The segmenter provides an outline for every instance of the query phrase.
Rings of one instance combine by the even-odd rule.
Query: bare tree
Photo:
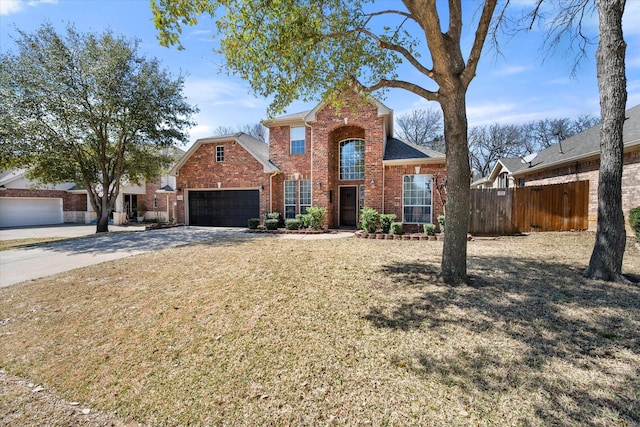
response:
[[[489,126],[485,126],[475,127],[470,130],[469,135],[470,165],[472,169],[478,172],[483,176],[487,176],[497,161],[503,157],[513,157],[521,154],[522,138],[519,127],[515,125],[509,125],[495,123]]]
[[[235,128],[231,126],[218,126],[214,131],[214,135],[226,135],[241,132],[245,133],[267,144],[268,137],[268,133],[266,128],[262,124],[258,123],[256,124],[246,124]]]
[[[626,44],[623,37],[622,26],[622,18],[625,6],[625,0],[598,0],[599,28],[599,43],[596,55],[602,122],[600,133],[600,142],[601,154],[598,187],[598,210],[597,229],[595,243],[588,267],[584,273],[585,277],[610,281],[628,281],[622,274],[622,265],[626,242],[626,234],[622,204],[623,138],[623,130],[627,97],[626,84],[625,58]]]
[[[627,97],[625,60],[626,46],[622,30],[622,18],[626,4],[626,0],[536,0],[535,6],[527,17],[530,21],[529,28],[537,21],[544,21],[545,14],[553,18],[544,24],[550,29],[546,44],[553,48],[557,47],[564,38],[568,38],[570,48],[579,46],[572,71],[586,54],[590,39],[583,31],[583,18],[597,9],[599,19],[598,40],[596,60],[602,123],[600,131],[600,164],[598,186],[598,215],[596,237],[594,247],[588,268],[584,272],[585,277],[610,281],[627,281],[621,272],[626,240],[626,233],[622,208],[623,132]],[[555,11],[545,13],[542,9],[546,5],[556,6]]]
[[[398,137],[416,145],[422,145],[437,151],[444,151],[444,139],[442,136],[443,129],[442,120],[442,114],[440,111],[431,109],[427,110],[423,109],[417,109],[396,118],[396,130]]]

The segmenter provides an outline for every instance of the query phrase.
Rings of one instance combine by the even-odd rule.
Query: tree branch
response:
[[[480,20],[477,28],[473,46],[468,58],[466,66],[461,78],[464,87],[468,87],[470,81],[474,78],[483,47],[497,2],[497,0],[486,0]]]
[[[352,83],[358,88],[366,92],[372,92],[384,88],[400,88],[416,94],[430,101],[439,101],[439,94],[436,92],[430,91],[416,84],[400,80],[392,80],[382,79],[376,84],[369,86],[364,85],[354,77],[352,77]]]
[[[419,71],[425,75],[429,77],[433,77],[433,71],[422,65],[407,49],[402,46],[391,43],[383,40],[375,34],[368,30],[364,28],[357,28],[353,30],[358,33],[366,35],[375,40],[379,46],[385,49],[397,52],[401,54]]]

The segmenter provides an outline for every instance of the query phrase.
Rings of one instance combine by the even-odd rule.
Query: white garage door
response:
[[[22,198],[0,197],[0,227],[60,224],[64,223],[63,214],[63,202],[61,198]]]

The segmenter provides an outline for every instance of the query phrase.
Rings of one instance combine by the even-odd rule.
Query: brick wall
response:
[[[155,192],[161,188],[161,179],[159,176],[156,181],[152,182],[147,181],[145,184],[146,194],[137,196],[138,204],[144,203],[146,210],[145,218],[150,219],[158,219],[163,222],[172,222],[176,219],[177,211],[177,205],[174,210],[174,204],[176,201],[176,193],[157,193]],[[157,204],[154,208],[154,198]]]
[[[262,218],[269,209],[269,174],[263,172],[263,165],[259,162],[238,143],[234,139],[224,142],[208,143],[202,144],[181,167],[176,178],[177,192],[176,196],[183,196],[183,200],[177,200],[177,222],[184,223],[186,210],[185,204],[187,199],[185,190],[227,189],[261,189],[260,196],[260,214]],[[224,162],[216,162],[216,146],[224,146]]]
[[[441,182],[446,173],[446,166],[444,163],[440,164],[428,164],[419,164],[395,166],[385,166],[384,213],[393,214],[397,215],[397,221],[402,221],[403,215],[403,176],[415,174],[415,170],[416,166],[420,166],[420,174],[427,174],[432,176],[432,223],[437,224],[437,215],[444,214],[443,197],[446,201],[444,194],[441,196],[436,188],[435,181]],[[421,232],[420,225],[404,224],[404,232]]]
[[[378,116],[377,106],[370,104],[364,104],[358,100],[350,100],[355,94],[347,94],[345,106],[337,110],[329,104],[316,113],[316,122],[311,124],[312,129],[311,133],[313,154],[312,159],[314,190],[313,198],[314,204],[327,207],[326,225],[336,228],[339,224],[339,187],[343,185],[356,185],[365,184],[365,205],[378,210],[382,210],[382,190],[383,174],[382,163],[385,135],[384,118]],[[339,181],[339,142],[349,138],[361,138],[365,140],[365,175],[364,180],[351,181]],[[357,111],[350,105],[358,105]],[[321,187],[317,188],[317,182],[321,182]]]
[[[583,180],[589,180],[589,204],[588,217],[590,230],[595,230],[597,225],[598,186],[600,159],[591,159],[561,167],[542,171],[526,176],[525,182],[526,186],[553,184]],[[626,226],[630,229],[627,219],[630,209],[640,206],[640,148],[625,153],[622,182],[622,203]]]

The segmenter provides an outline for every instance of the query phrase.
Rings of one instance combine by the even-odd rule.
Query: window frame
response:
[[[217,163],[225,162],[224,161],[224,145],[217,145],[216,148],[215,158]]]
[[[348,138],[338,142],[338,177],[340,181],[359,181],[365,179],[365,140],[361,138]],[[358,153],[360,147],[361,149],[361,155],[353,155],[351,159],[347,159],[343,161],[343,149],[347,147],[351,143],[355,143],[354,153]],[[352,162],[352,165],[345,165],[346,160]]]
[[[433,176],[430,174],[404,174],[402,181],[402,209],[403,223],[410,224],[418,224],[433,223],[433,193],[434,189],[433,182]],[[407,194],[407,185],[411,185],[414,183],[406,181],[408,177],[426,177],[429,181],[428,204],[420,203],[415,203],[407,204],[406,202],[408,196],[410,201],[416,197],[416,194]],[[428,215],[423,213],[423,216],[428,216],[428,221],[415,221],[415,218],[408,218],[407,208],[408,209],[422,208],[428,211]],[[426,192],[422,196],[422,202],[424,202],[428,199],[425,198]]]
[[[284,192],[283,196],[284,200],[284,219],[290,219],[295,218],[298,212],[297,207],[297,202],[298,198],[297,193],[297,180],[284,180]],[[293,207],[293,212],[292,216],[289,211]],[[291,189],[293,189],[293,194],[291,194]]]
[[[290,154],[293,155],[306,154],[306,126],[290,126]],[[301,130],[302,135],[293,134],[297,131],[300,132]],[[296,148],[294,151],[294,146]],[[299,137],[302,136],[302,139]]]
[[[308,207],[312,206],[312,189],[311,180],[300,180],[298,187],[298,198],[299,212],[306,215]],[[306,188],[303,189],[303,183]]]

